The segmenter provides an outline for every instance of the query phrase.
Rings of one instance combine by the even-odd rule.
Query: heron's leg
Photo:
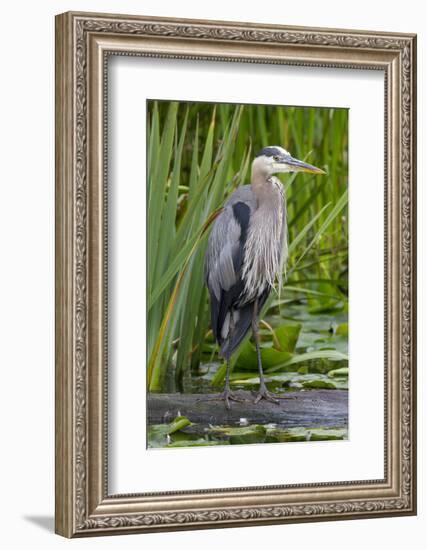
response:
[[[230,401],[241,402],[246,402],[247,400],[239,396],[234,392],[230,389],[230,362],[231,361],[227,360],[226,365],[226,374],[224,390],[220,394],[213,397],[204,397],[197,400],[198,401],[211,401],[224,400],[226,408],[229,410],[231,409]]]
[[[224,391],[217,396],[203,399],[207,401],[212,400],[224,400],[226,408],[229,410],[231,408],[230,401],[243,402],[247,401],[247,400],[235,394],[230,388],[230,374],[231,366],[230,361],[228,358],[226,361],[226,373]],[[230,335],[234,328],[234,319],[231,313],[230,324]]]
[[[225,402],[226,408],[230,410],[230,402],[228,401],[244,402],[247,400],[241,397],[240,397],[234,392],[230,389],[230,360],[227,360],[226,376],[224,389],[221,395]]]
[[[255,399],[255,403],[257,403],[262,399],[278,404],[280,399],[290,398],[290,396],[283,396],[277,395],[269,391],[266,386],[265,381],[262,364],[260,345],[259,329],[258,308],[258,299],[255,299],[253,312],[252,323],[252,328],[255,342],[257,357],[259,375],[260,383],[258,393]]]
[[[224,392],[229,392],[231,391],[230,386],[230,373],[231,367],[230,360],[227,360],[226,363],[226,374],[225,381]]]

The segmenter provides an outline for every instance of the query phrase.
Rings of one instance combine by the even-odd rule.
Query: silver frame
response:
[[[416,321],[416,203],[415,180],[416,36],[408,34],[288,27],[229,22],[186,20],[69,12],[56,17],[56,446],[56,532],[66,537],[156,531],[416,514]],[[386,298],[385,433],[385,479],[356,482],[308,484],[124,495],[108,495],[107,464],[106,274],[106,71],[108,55],[131,55],[220,61],[381,70],[385,75],[386,260],[385,265]]]

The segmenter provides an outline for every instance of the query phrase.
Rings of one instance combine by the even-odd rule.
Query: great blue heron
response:
[[[251,184],[242,186],[233,192],[215,221],[209,238],[205,261],[205,279],[209,290],[211,303],[211,321],[213,333],[220,347],[220,354],[227,362],[225,386],[220,398],[225,400],[226,407],[230,409],[230,400],[239,401],[243,400],[230,390],[230,358],[252,326],[256,349],[260,383],[255,403],[263,399],[278,403],[278,396],[268,391],[265,382],[260,352],[259,315],[276,279],[281,283],[283,265],[287,258],[287,223],[286,198],[281,181],[273,175],[280,172],[308,172],[318,174],[325,173],[321,169],[294,158],[280,146],[269,146],[262,149],[255,158],[252,164]]]

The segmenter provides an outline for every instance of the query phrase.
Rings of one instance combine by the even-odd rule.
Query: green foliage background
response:
[[[148,387],[150,391],[164,391],[171,388],[188,389],[204,363],[217,360],[217,350],[210,331],[208,299],[203,277],[203,260],[211,221],[230,193],[238,186],[249,182],[251,161],[258,150],[267,145],[280,145],[290,151],[292,155],[324,169],[328,175],[316,176],[303,174],[281,175],[287,193],[289,234],[289,259],[283,289],[272,295],[264,315],[265,321],[263,339],[264,355],[275,360],[263,362],[273,372],[289,371],[292,365],[323,359],[341,360],[346,358],[343,349],[331,342],[305,349],[308,358],[296,351],[298,338],[305,322],[327,315],[340,315],[340,334],[336,335],[336,326],[331,328],[332,335],[347,339],[348,279],[348,111],[343,109],[148,101],[148,175],[147,179],[148,229],[147,327],[148,355]],[[242,369],[251,365],[251,343],[246,342],[235,359]],[[210,382],[217,384],[223,379],[223,369],[219,369]],[[293,346],[287,345],[293,337]]]

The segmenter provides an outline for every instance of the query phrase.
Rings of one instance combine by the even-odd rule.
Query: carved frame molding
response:
[[[416,208],[415,177],[416,39],[415,35],[324,29],[312,29],[214,21],[200,21],[67,12],[56,17],[56,514],[56,532],[67,537],[139,532],[415,514],[416,508],[416,425],[415,421],[416,303]],[[107,484],[107,434],[105,310],[106,296],[104,277],[106,258],[105,242],[106,118],[106,60],[109,55],[133,55],[235,62],[293,64],[301,66],[363,68],[385,71],[386,259],[386,366],[385,479],[359,482],[310,484],[296,486],[258,487],[109,496]]]

